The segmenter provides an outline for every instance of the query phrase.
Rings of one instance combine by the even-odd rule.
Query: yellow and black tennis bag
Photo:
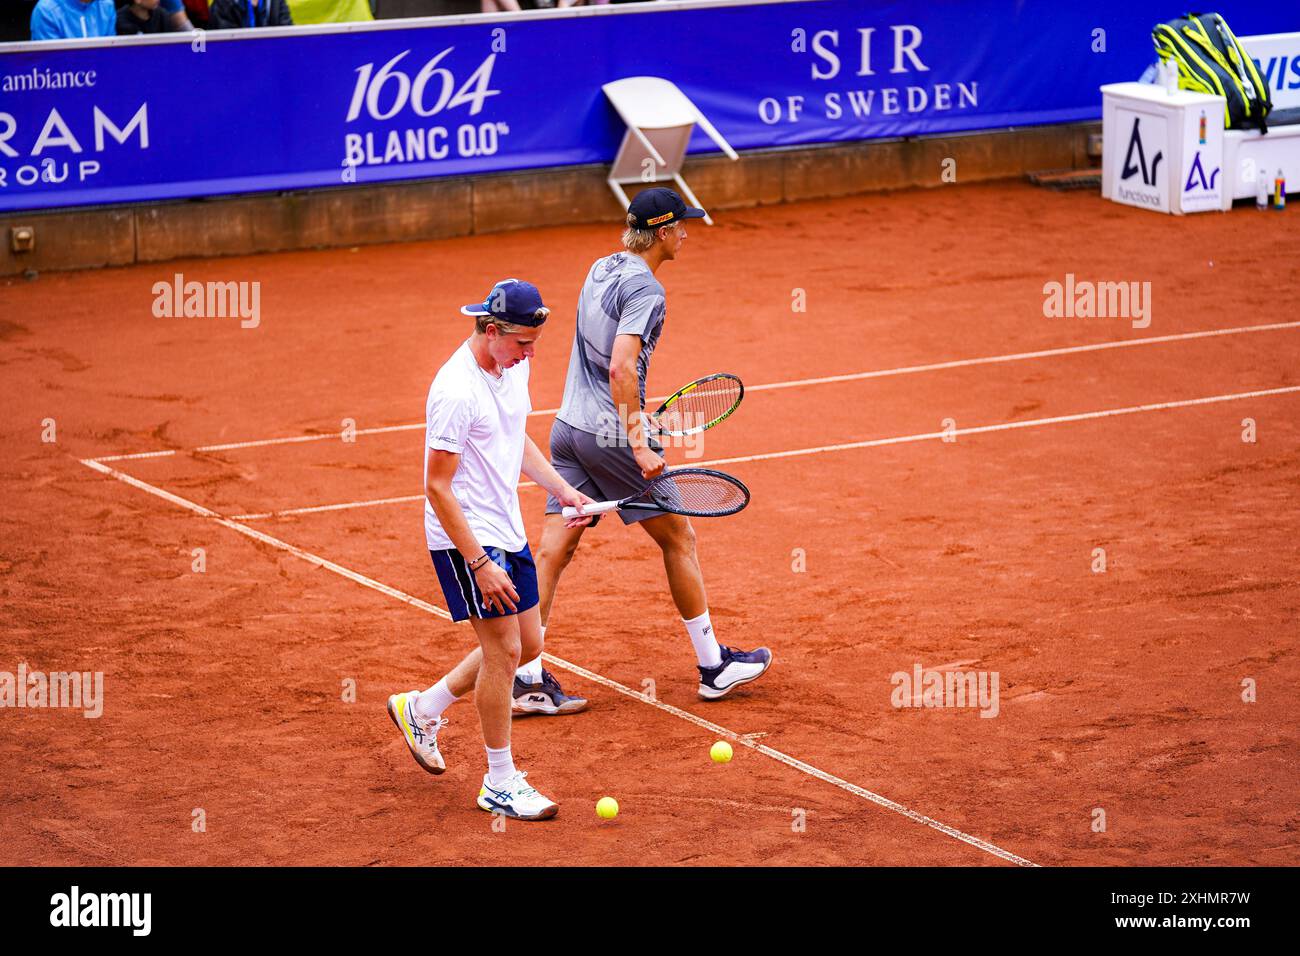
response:
[[[1261,75],[1254,62],[1220,15],[1214,13],[1200,14],[1189,13],[1183,18],[1156,25],[1152,32],[1155,47],[1161,61],[1165,63],[1172,59],[1178,66],[1180,89],[1224,96],[1226,100],[1225,129],[1256,128],[1267,132],[1267,117],[1273,107],[1267,79]]]

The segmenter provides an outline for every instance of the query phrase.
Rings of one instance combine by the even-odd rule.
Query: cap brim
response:
[[[707,214],[703,209],[692,207],[688,207],[685,212],[678,217],[679,219],[700,218],[705,218]]]
[[[463,315],[472,316],[483,316],[493,314],[481,303],[474,303],[460,307],[460,311]]]

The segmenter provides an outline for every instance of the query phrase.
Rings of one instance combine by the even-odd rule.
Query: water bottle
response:
[[[1284,211],[1286,203],[1286,185],[1284,173],[1280,168],[1274,183],[1274,209],[1277,211]]]
[[[1269,207],[1269,187],[1266,174],[1261,170],[1257,175],[1256,209],[1261,210],[1267,210]]]

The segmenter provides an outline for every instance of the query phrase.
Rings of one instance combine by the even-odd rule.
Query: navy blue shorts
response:
[[[536,569],[529,547],[526,543],[520,552],[510,552],[500,548],[485,547],[490,560],[507,572],[519,597],[516,611],[491,609],[485,608],[473,574],[457,549],[429,551],[453,621],[459,622],[471,618],[492,618],[513,615],[527,610],[539,604]]]

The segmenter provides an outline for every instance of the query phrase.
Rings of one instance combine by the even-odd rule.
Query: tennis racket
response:
[[[666,400],[649,418],[649,433],[680,436],[699,433],[718,424],[734,412],[743,398],[744,388],[740,379],[731,373],[717,373],[699,379],[681,388]]]
[[[585,505],[580,515],[577,508],[570,506],[563,508],[563,516],[567,519],[619,510],[642,510],[673,513],[693,517],[718,517],[734,514],[744,509],[750,501],[750,492],[744,484],[734,477],[716,470],[701,468],[684,468],[666,472],[651,481],[640,493],[618,501],[609,501]]]

